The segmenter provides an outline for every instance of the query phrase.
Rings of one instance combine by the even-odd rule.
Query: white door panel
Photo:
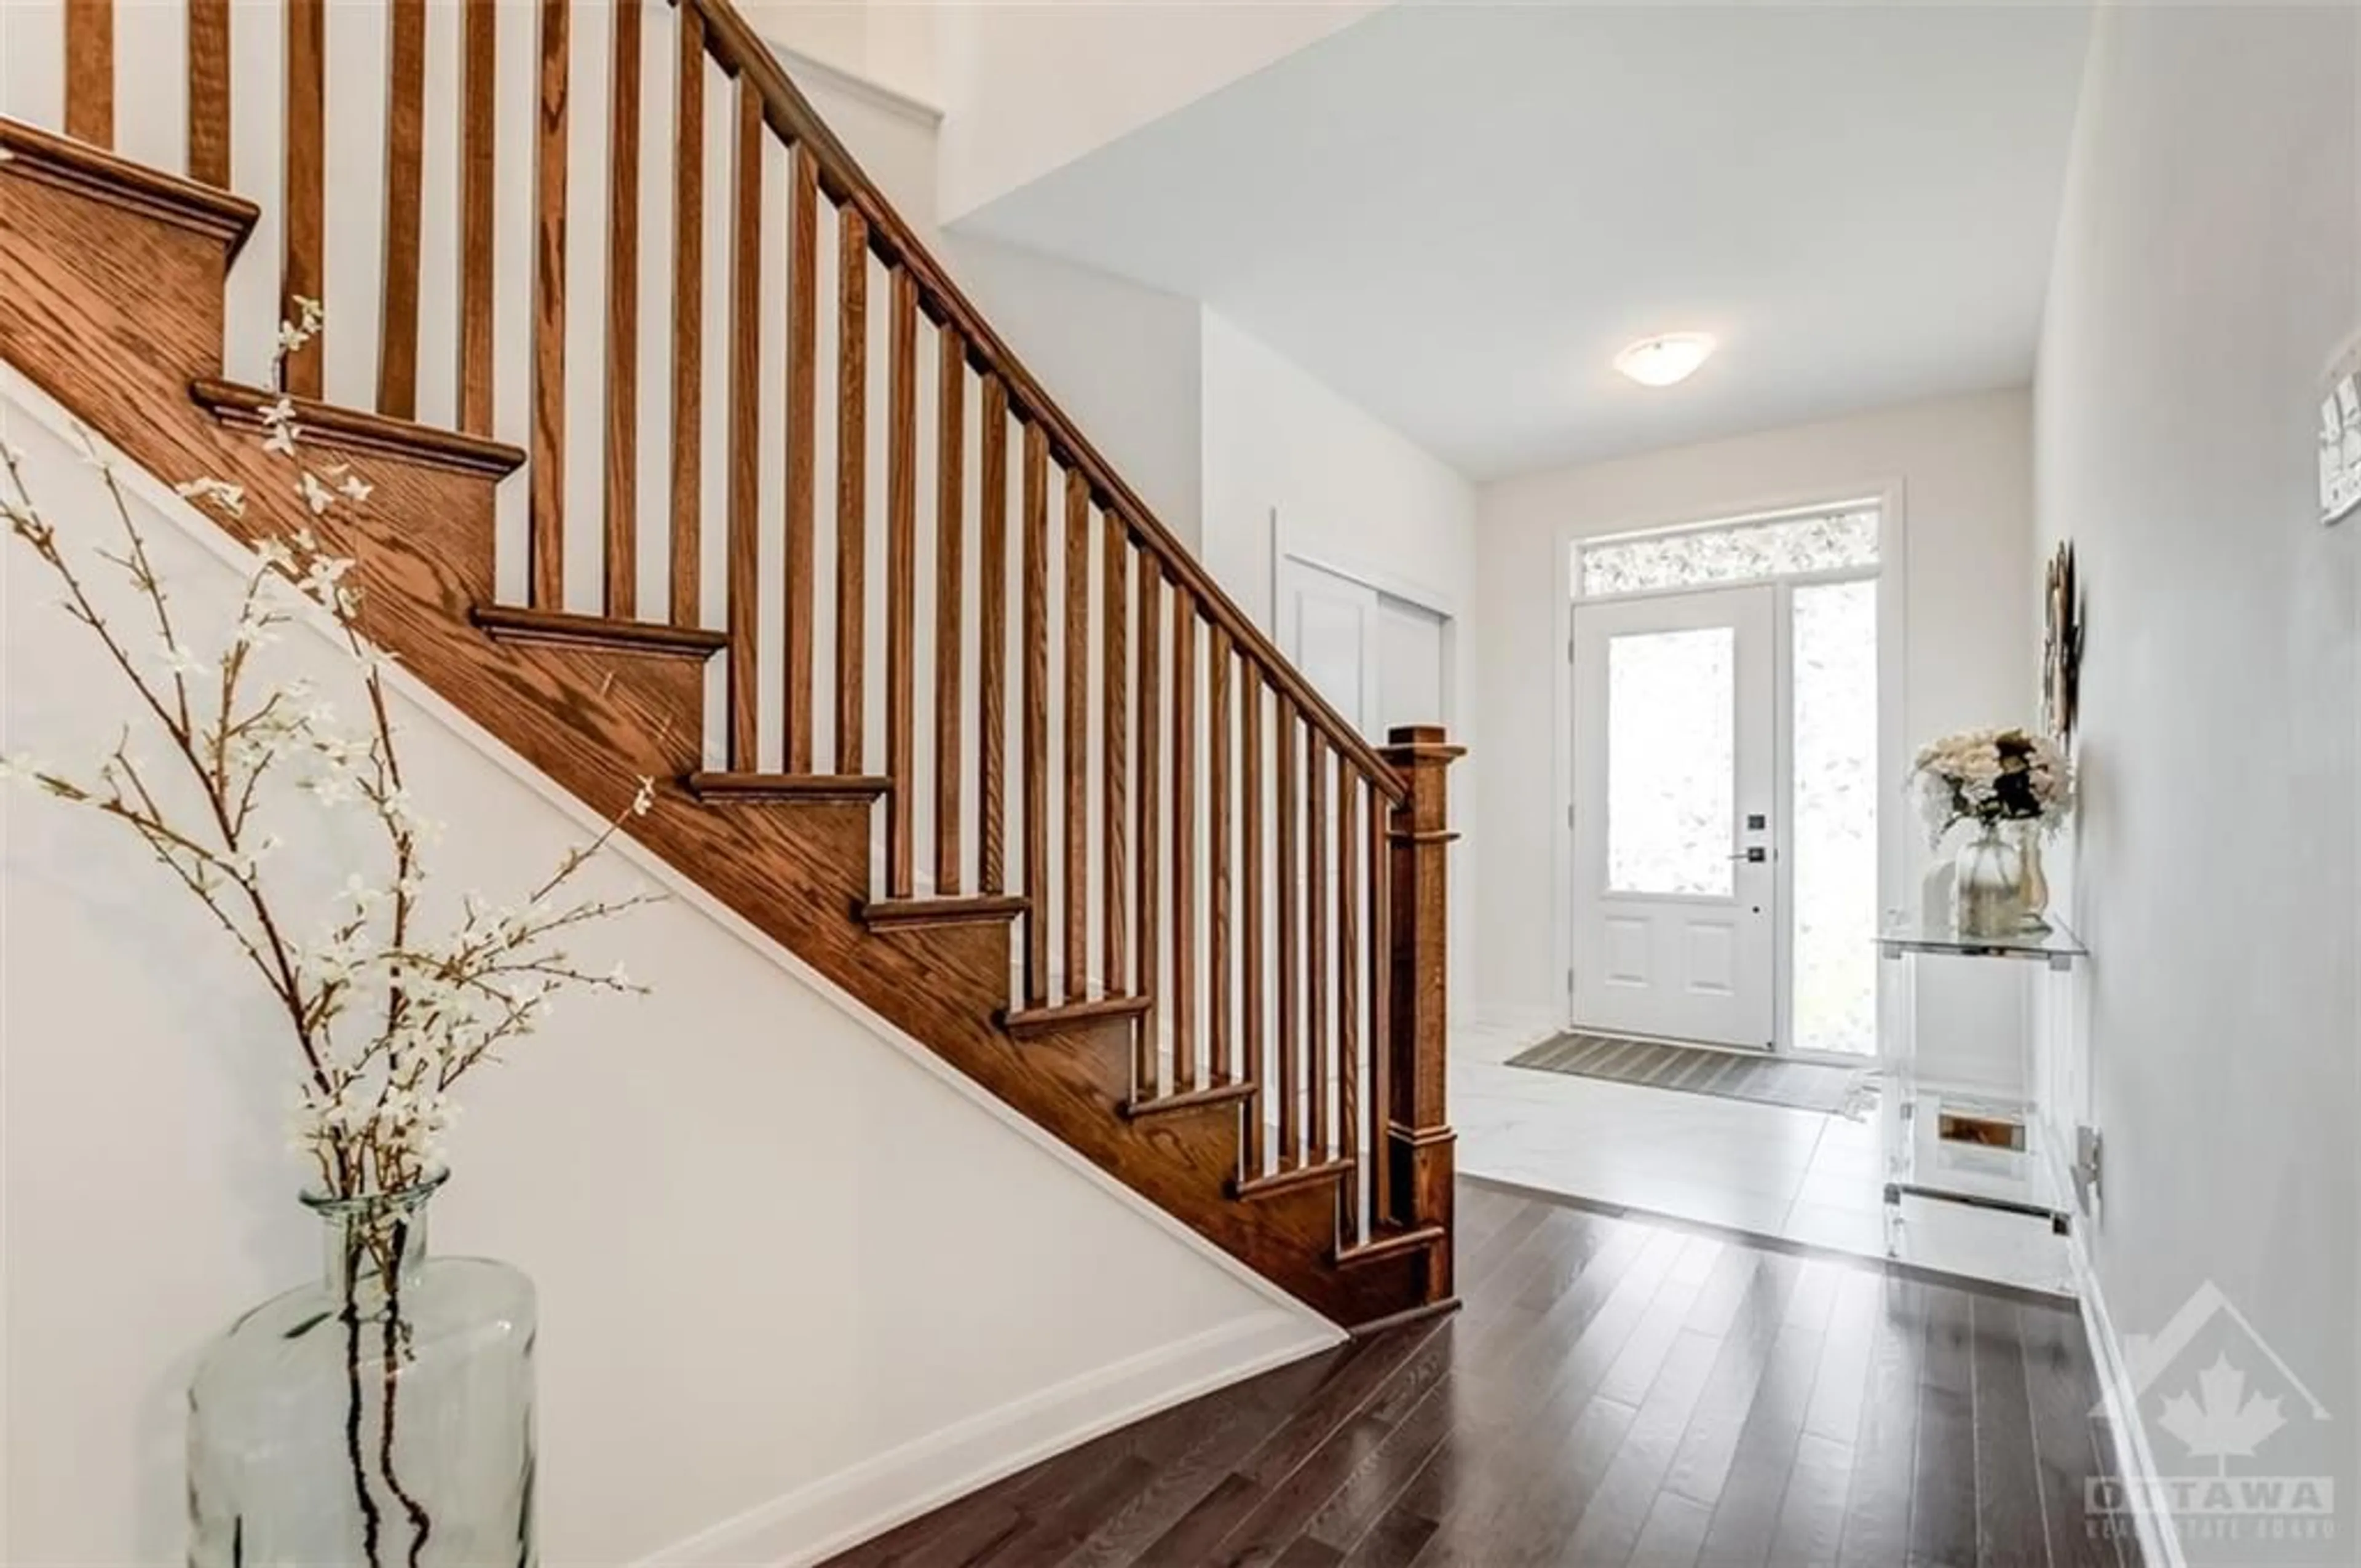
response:
[[[1372,713],[1370,700],[1378,683],[1378,595],[1372,588],[1302,560],[1283,558],[1279,576],[1279,639],[1282,649],[1314,688],[1342,717],[1366,734]]]
[[[1575,1023],[1578,1027],[1769,1049],[1775,1036],[1774,589],[1765,587],[1578,606],[1576,615]]]
[[[1376,734],[1381,737],[1400,726],[1443,724],[1445,718],[1444,618],[1419,605],[1380,593],[1378,607],[1379,707]]]

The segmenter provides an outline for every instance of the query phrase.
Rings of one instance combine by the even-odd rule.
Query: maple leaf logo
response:
[[[2246,1394],[2245,1374],[2228,1363],[2225,1355],[2218,1354],[2213,1364],[2200,1374],[2194,1398],[2187,1391],[2168,1398],[2158,1423],[2185,1444],[2193,1458],[2213,1457],[2219,1473],[2226,1470],[2227,1457],[2250,1457],[2259,1444],[2285,1424],[2278,1398]]]

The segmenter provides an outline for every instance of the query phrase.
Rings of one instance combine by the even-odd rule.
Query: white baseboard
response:
[[[642,1560],[638,1568],[802,1568],[1072,1446],[1174,1405],[1328,1347],[1335,1341],[1293,1313],[1261,1312],[1109,1365],[906,1443],[719,1523]]]
[[[2086,1335],[2097,1372],[2113,1445],[2116,1474],[2130,1482],[2134,1496],[2154,1496],[2150,1484],[2159,1475],[2137,1408],[2137,1392],[2109,1314],[2103,1289],[2089,1255],[2083,1230],[2078,1223],[2069,1249]],[[2188,1568],[2176,1526],[2169,1517],[2144,1508],[2132,1516],[2145,1568]]]

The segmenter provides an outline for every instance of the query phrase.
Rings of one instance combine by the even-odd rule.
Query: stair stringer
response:
[[[621,814],[644,776],[657,781],[658,806],[627,827],[649,852],[906,1041],[915,1041],[1027,1122],[1230,1259],[1336,1323],[1367,1324],[1426,1302],[1429,1256],[1421,1249],[1345,1266],[1335,1263],[1336,1204],[1316,1188],[1251,1204],[1232,1199],[1239,1130],[1235,1105],[1127,1121],[1129,1025],[1106,1020],[1019,1045],[998,1021],[1008,1003],[1005,927],[869,931],[857,916],[869,889],[867,807],[836,803],[703,804],[681,784],[701,763],[703,682],[697,663],[676,653],[494,641],[468,619],[493,599],[493,479],[482,467],[394,453],[397,443],[350,444],[324,430],[312,442],[333,460],[356,461],[377,489],[365,516],[313,520],[294,496],[286,464],[199,405],[191,389],[220,378],[223,284],[236,234],[108,197],[104,176],[120,159],[9,132],[13,153],[0,179],[0,356],[153,476],[213,476],[247,489],[247,516],[220,525],[244,544],[313,525],[331,551],[354,557],[365,630],[454,709],[602,818]],[[52,157],[72,163],[76,181],[36,177]],[[142,184],[184,181],[133,170]],[[192,185],[192,204],[223,200]]]

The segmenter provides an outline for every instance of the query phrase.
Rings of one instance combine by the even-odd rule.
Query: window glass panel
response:
[[[1590,598],[1707,585],[1724,584],[1874,565],[1879,559],[1879,510],[1865,508],[1600,542],[1580,550],[1580,591]]]
[[[1616,893],[1729,896],[1731,892],[1735,802],[1734,630],[1723,627],[1615,636],[1608,646],[1609,886]]]
[[[1794,1038],[1802,1049],[1870,1055],[1875,1051],[1875,938],[1877,927],[1877,596],[1873,581],[1798,587],[1793,597],[1793,871]]]

